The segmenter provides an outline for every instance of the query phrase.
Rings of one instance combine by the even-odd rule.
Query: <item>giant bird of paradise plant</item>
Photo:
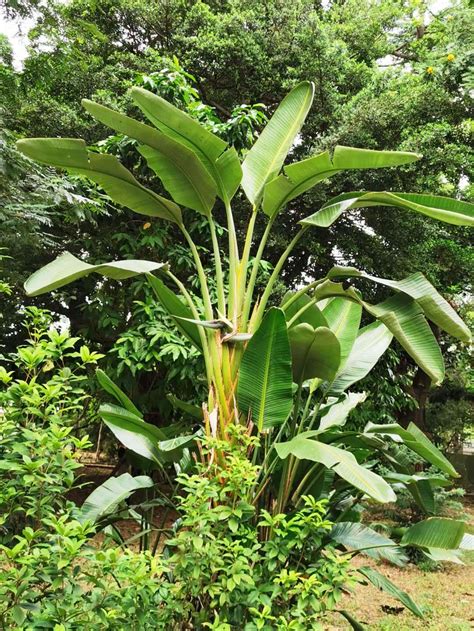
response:
[[[343,430],[349,411],[364,399],[366,394],[347,390],[371,371],[394,337],[436,385],[444,376],[443,358],[429,321],[466,343],[470,340],[469,330],[454,310],[419,271],[399,281],[378,278],[351,267],[333,267],[326,276],[286,295],[279,307],[267,307],[277,279],[297,243],[314,227],[326,228],[350,210],[372,206],[403,209],[456,225],[474,225],[474,205],[454,199],[417,193],[355,191],[338,195],[299,223],[298,230],[276,264],[262,295],[255,295],[258,272],[272,227],[293,200],[320,182],[344,170],[392,167],[417,161],[421,156],[406,152],[376,151],[340,146],[292,164],[284,164],[312,104],[314,87],[303,81],[286,96],[241,164],[236,150],[161,97],[140,88],[131,89],[132,98],[150,124],[145,124],[87,99],[83,105],[96,120],[138,142],[138,150],[169,194],[168,199],[143,186],[114,156],[92,153],[82,140],[57,138],[20,140],[17,147],[30,158],[89,178],[103,189],[114,202],[140,214],[175,223],[189,246],[200,282],[200,301],[164,262],[129,260],[91,266],[66,252],[26,280],[26,292],[32,296],[54,290],[93,272],[119,280],[143,273],[182,334],[202,352],[210,396],[199,411],[176,399],[183,412],[201,417],[206,433],[226,439],[231,424],[243,423],[262,438],[252,457],[261,464],[260,480],[255,490],[255,504],[279,513],[298,505],[304,495],[331,498],[332,516],[338,523],[331,536],[337,545],[401,563],[404,556],[399,544],[417,546],[432,558],[457,560],[458,551],[470,543],[461,523],[433,517],[433,489],[444,481],[441,477],[417,475],[399,455],[401,443],[451,477],[457,475],[451,464],[413,423],[406,430],[396,424],[384,425],[369,424],[362,433]],[[145,422],[134,404],[103,374],[100,382],[121,404],[102,406],[103,419],[125,446],[161,467],[181,455],[194,438],[176,435],[172,428],[159,429]],[[356,522],[354,508],[363,497],[382,502],[393,501],[396,487],[407,487],[428,517],[407,531],[397,543]],[[213,302],[208,279],[197,247],[187,229],[186,208],[202,214],[208,222],[214,261],[216,298]],[[394,290],[391,296],[379,304],[370,304],[347,280],[360,277]],[[239,243],[231,204],[240,186],[250,202],[246,238]],[[223,269],[222,249],[212,212],[217,200],[225,207],[228,269]],[[392,475],[383,477],[371,470],[376,459],[383,459],[392,466]],[[266,227],[258,244],[253,241],[258,212],[266,215]],[[366,567],[364,576],[390,592],[386,579]],[[372,323],[360,328],[363,310],[373,318]],[[402,595],[403,602],[419,616],[419,609]]]

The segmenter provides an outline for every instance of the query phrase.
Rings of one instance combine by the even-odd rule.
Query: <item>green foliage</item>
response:
[[[305,629],[308,621],[316,628],[326,612],[334,608],[342,595],[342,589],[355,581],[348,567],[348,558],[329,548],[322,549],[323,539],[332,525],[325,517],[326,503],[307,498],[303,507],[292,516],[263,514],[257,516],[250,500],[258,469],[247,460],[247,450],[254,441],[236,429],[234,444],[208,440],[205,451],[226,453],[228,467],[200,465],[196,475],[181,475],[182,489],[178,502],[181,515],[173,535],[167,542],[168,552],[154,557],[147,553],[138,554],[118,548],[99,550],[86,544],[93,532],[89,522],[78,523],[68,513],[58,516],[51,511],[42,515],[34,527],[25,527],[9,544],[1,546],[0,619],[4,626],[38,628],[55,624],[57,629],[94,623],[102,630],[137,624],[140,629],[177,629],[187,622],[199,628],[286,629]],[[36,469],[31,477],[40,477]]]
[[[215,462],[210,465],[200,465],[195,475],[179,477],[184,492],[179,504],[182,515],[178,532],[167,543],[170,549],[169,561],[174,580],[170,588],[177,607],[174,620],[178,623],[191,622],[199,627],[260,629],[281,628],[306,629],[309,621],[314,629],[326,611],[332,609],[340,599],[342,586],[352,581],[347,565],[347,559],[328,548],[321,550],[322,540],[332,525],[325,518],[326,504],[307,498],[302,508],[290,517],[282,514],[272,516],[267,511],[258,516],[252,503],[253,489],[259,468],[249,462],[246,455],[250,440],[238,429],[235,446],[213,440],[206,442],[205,451],[212,454],[217,450],[225,459],[225,470]]]
[[[8,370],[8,364],[0,366],[0,380],[3,386],[0,396],[0,464],[1,490],[0,495],[1,515],[1,539],[8,542],[26,526],[35,529],[46,519],[54,516],[68,505],[64,495],[76,484],[75,473],[79,467],[76,453],[91,446],[87,436],[77,437],[95,419],[95,404],[87,390],[87,366],[95,365],[102,355],[89,350],[84,344],[76,351],[77,339],[51,326],[52,318],[49,312],[31,307],[25,310],[25,325],[29,337],[27,345],[21,346],[10,360],[15,362],[14,370]]]
[[[0,478],[1,482],[0,501],[0,542],[9,543],[27,527],[34,530],[41,527],[43,520],[50,519],[63,512],[65,506],[69,504],[64,497],[76,484],[75,475],[80,466],[77,460],[77,451],[91,447],[87,437],[78,440],[71,433],[71,428],[57,425],[53,421],[47,425],[31,422],[23,426],[12,420],[8,412],[0,414]]]

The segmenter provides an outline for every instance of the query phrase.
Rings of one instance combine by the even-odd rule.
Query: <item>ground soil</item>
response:
[[[370,630],[377,631],[410,631],[420,629],[435,631],[468,631],[474,628],[474,553],[470,553],[466,556],[465,565],[457,565],[450,563],[441,564],[436,571],[429,571],[411,564],[404,568],[398,568],[385,564],[381,565],[361,556],[354,560],[354,564],[374,566],[395,584],[409,594],[425,611],[425,619],[419,619],[405,609],[400,607],[400,603],[371,585],[358,585],[351,596],[345,597],[339,608],[347,611]],[[347,630],[352,627],[339,616],[333,616],[325,631]],[[466,512],[469,516],[469,530],[474,533],[474,497],[470,496],[465,503]]]

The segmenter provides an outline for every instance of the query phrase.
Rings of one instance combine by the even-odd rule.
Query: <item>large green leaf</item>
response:
[[[126,448],[147,459],[152,461],[161,466],[164,460],[163,455],[158,446],[160,442],[166,440],[167,436],[157,427],[146,422],[138,416],[121,407],[115,405],[105,404],[99,407],[99,413],[105,424],[109,427],[116,437]]]
[[[406,430],[396,423],[383,425],[379,425],[369,422],[364,429],[364,434],[374,434],[399,437],[402,438],[406,446],[426,460],[428,462],[452,477],[459,477],[459,476],[452,464],[441,452],[414,423],[410,423]]]
[[[198,327],[192,322],[193,315],[190,309],[182,302],[178,296],[163,283],[162,280],[151,274],[147,274],[147,279],[151,286],[156,296],[164,308],[173,318],[177,327],[180,331],[186,337],[200,350],[202,350],[201,340]]]
[[[458,549],[463,539],[466,528],[465,522],[446,518],[433,517],[417,523],[407,529],[402,538],[401,545],[448,550],[454,550]]]
[[[217,186],[202,163],[192,150],[161,132],[129,117],[97,103],[84,99],[82,102],[86,110],[97,120],[117,131],[126,135],[136,140],[143,145],[138,149],[147,161],[150,167],[162,181],[166,189],[177,203],[196,210],[208,216],[214,204],[217,191]]]
[[[304,432],[291,440],[283,443],[278,443],[275,447],[280,459],[286,459],[290,454],[301,460],[308,460],[320,463],[329,468],[351,485],[360,490],[377,501],[385,503],[395,501],[396,497],[390,485],[378,475],[359,464],[351,452],[308,438],[314,436],[315,432]]]
[[[318,432],[326,431],[332,427],[344,425],[349,414],[357,405],[366,399],[366,395],[364,391],[363,393],[350,393],[346,394],[341,402],[334,398],[328,398],[327,403],[320,408],[321,420],[318,428]]]
[[[96,369],[96,378],[102,388],[116,399],[121,405],[123,407],[140,418],[142,418],[142,414],[129,398],[110,378],[102,369]]]
[[[290,149],[303,124],[312,103],[314,91],[314,85],[308,82],[302,82],[293,89],[283,100],[253,146],[247,154],[242,165],[243,174],[242,186],[251,204],[257,205],[262,197],[265,184],[277,176]]]
[[[335,376],[340,364],[340,345],[338,339],[328,327],[319,327],[315,329],[310,324],[302,323],[291,328],[288,333],[290,342],[293,370],[293,378],[296,384],[316,377],[331,381]]]
[[[403,548],[389,538],[360,523],[354,522],[338,522],[333,527],[330,533],[331,539],[351,550],[356,551],[360,551],[369,556],[376,559],[384,559],[395,565],[404,566],[408,560]]]
[[[340,341],[341,353],[339,371],[343,368],[349,356],[358,334],[362,312],[362,306],[356,302],[341,298],[332,298],[323,310],[323,314],[328,323],[329,327]]]
[[[83,522],[88,521],[95,523],[114,513],[123,501],[127,499],[137,490],[145,488],[151,488],[154,484],[153,480],[147,476],[140,476],[132,477],[129,473],[125,473],[117,477],[111,477],[93,491],[86,499],[80,510],[78,517],[79,521]]]
[[[141,185],[134,177],[118,160],[115,156],[104,154],[98,154],[87,151],[85,141],[78,139],[52,138],[31,138],[17,141],[17,146],[20,151],[32,159],[53,166],[65,169],[71,173],[83,175],[101,186],[113,201],[142,215],[159,217],[177,223],[183,222],[180,208],[173,202],[164,198]]]
[[[421,608],[414,602],[410,596],[395,585],[388,579],[373,568],[367,567],[361,567],[358,571],[376,587],[381,590],[384,591],[401,602],[406,608],[419,617],[423,617],[424,614]]]
[[[405,152],[377,151],[341,146],[336,146],[331,160],[329,152],[325,152],[299,162],[286,166],[281,174],[266,185],[264,193],[263,210],[267,215],[272,216],[290,201],[311,188],[319,182],[343,170],[352,169],[369,169],[396,166],[412,162],[420,158],[417,154]]]
[[[381,322],[375,322],[361,329],[360,329],[351,351],[343,367],[337,374],[331,388],[331,393],[341,393],[358,381],[364,378],[372,369],[391,343],[393,335],[385,325]]]
[[[318,211],[300,222],[305,225],[312,225],[322,227],[329,227],[345,211],[356,208],[375,206],[387,206],[416,211],[438,220],[456,225],[474,225],[474,204],[440,196],[416,194],[381,192],[352,192],[341,195],[330,200]]]
[[[322,327],[329,327],[327,320],[311,298],[306,294],[301,295],[288,306],[285,306],[294,295],[296,293],[291,291],[286,293],[282,301],[281,306],[284,312],[287,322],[295,318],[290,326],[295,326],[302,323],[306,323],[310,325],[314,328]],[[301,314],[297,316],[298,312]]]
[[[117,280],[123,280],[143,273],[146,274],[158,269],[167,269],[167,264],[141,260],[124,260],[103,264],[93,265],[83,262],[67,251],[50,263],[33,273],[26,281],[24,285],[26,293],[31,296],[39,295],[62,287],[93,272]]]
[[[166,397],[173,407],[183,412],[187,415],[198,420],[202,421],[204,417],[202,408],[198,406],[189,403],[180,399],[174,395],[170,394],[167,394]]]
[[[292,387],[291,356],[284,314],[280,309],[271,308],[264,317],[258,329],[253,335],[246,348],[240,365],[237,395],[240,411],[250,417],[260,431],[282,424],[289,415],[292,405]]]
[[[419,272],[413,274],[404,279],[397,281],[375,277],[353,268],[335,267],[327,274],[328,278],[343,277],[361,277],[392,288],[406,294],[415,300],[422,308],[426,317],[450,334],[466,342],[471,340],[470,330],[447,301],[442,297],[424,275]]]
[[[328,279],[315,288],[314,296],[320,300],[331,297],[341,297],[361,304],[366,311],[385,324],[407,352],[415,361],[431,378],[435,384],[440,383],[444,376],[444,361],[436,339],[429,325],[424,316],[424,312],[417,302],[407,294],[399,293],[376,305],[372,305],[362,300],[359,292],[353,288],[345,289],[341,283],[335,283]]]
[[[227,143],[206,129],[197,121],[162,98],[144,89],[136,87],[131,89],[131,96],[148,119],[162,132],[171,138],[179,142],[196,154],[214,180],[218,188],[218,194],[224,200],[232,198],[240,183],[242,176],[242,171],[237,153],[233,147],[226,150]]]
[[[442,382],[444,375],[444,363],[442,354],[436,339],[429,325],[426,320],[422,309],[415,300],[405,294],[399,293],[376,305],[370,305],[364,302],[364,307],[368,312],[386,325],[406,351],[432,380],[436,385]]]
[[[147,422],[124,408],[115,405],[105,404],[99,408],[99,414],[105,423],[123,445],[131,451],[161,466],[168,462],[176,462],[181,456],[182,448],[194,441],[195,437],[191,435],[187,436],[179,436],[170,438],[167,432]]]

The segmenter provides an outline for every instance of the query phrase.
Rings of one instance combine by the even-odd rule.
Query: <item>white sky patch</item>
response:
[[[0,14],[0,33],[7,36],[12,46],[13,52],[14,66],[16,70],[21,70],[23,66],[23,63],[28,54],[27,48],[28,44],[28,33],[35,23],[35,18],[28,18],[17,21],[7,19],[6,17]]]

